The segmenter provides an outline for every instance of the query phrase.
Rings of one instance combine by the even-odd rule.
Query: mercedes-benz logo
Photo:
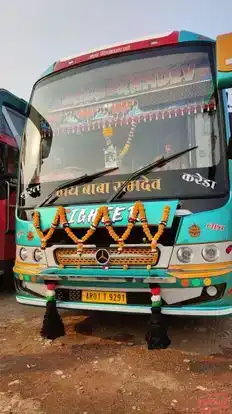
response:
[[[105,265],[109,262],[110,256],[108,250],[107,250],[103,248],[98,250],[97,251],[95,257],[97,262],[101,265]]]

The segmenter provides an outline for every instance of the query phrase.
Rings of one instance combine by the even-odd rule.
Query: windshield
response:
[[[100,61],[54,74],[38,83],[32,96],[31,105],[41,116],[40,127],[34,125],[34,119],[28,119],[22,147],[20,203],[27,206],[35,206],[57,186],[68,180],[103,169],[118,167],[118,169],[89,183],[58,191],[58,199],[53,203],[60,204],[91,202],[104,202],[116,191],[132,172],[156,160],[162,155],[167,156],[194,146],[198,148],[156,170],[129,183],[123,200],[164,198],[209,197],[224,193],[226,188],[226,177],[223,164],[223,142],[219,137],[217,97],[215,93],[211,50],[208,45],[168,47]]]

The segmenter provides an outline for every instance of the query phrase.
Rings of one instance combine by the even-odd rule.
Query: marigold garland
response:
[[[120,152],[119,156],[121,160],[124,157],[129,150],[133,139],[135,135],[136,131],[137,122],[134,120],[132,120],[131,127],[129,133],[128,138],[124,146]],[[108,128],[103,128],[103,134],[106,140],[107,145],[112,144],[111,137],[112,131],[111,133],[107,130],[111,128],[110,127]]]
[[[51,238],[59,224],[63,227],[66,233],[73,241],[77,246],[77,252],[81,254],[82,253],[83,245],[95,232],[102,218],[104,218],[104,224],[109,234],[116,243],[118,243],[118,252],[120,253],[123,249],[125,242],[128,238],[138,218],[140,219],[144,233],[151,244],[151,248],[153,252],[157,252],[157,247],[158,241],[162,235],[166,226],[170,212],[170,207],[165,205],[161,220],[158,226],[158,230],[153,237],[148,226],[145,210],[143,203],[139,201],[136,201],[133,207],[132,213],[129,219],[127,227],[123,234],[120,236],[114,231],[109,215],[108,206],[102,206],[98,209],[95,217],[90,227],[82,238],[78,238],[69,227],[69,224],[67,220],[65,208],[62,206],[58,207],[57,211],[48,233],[44,236],[40,226],[40,213],[35,210],[33,217],[33,223],[41,242],[41,248],[45,250],[48,240]]]
[[[133,120],[132,122],[132,126],[131,126],[128,138],[124,147],[123,148],[120,153],[120,158],[122,159],[126,154],[129,151],[131,144],[136,132],[136,128],[137,124],[136,121]]]

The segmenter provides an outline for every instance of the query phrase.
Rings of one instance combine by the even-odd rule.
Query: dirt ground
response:
[[[66,330],[66,336],[53,342],[41,340],[39,333],[43,317],[44,310],[20,305],[16,303],[14,294],[0,293],[0,413],[25,414],[51,414],[134,413],[138,412],[163,414],[180,413],[232,413],[232,318],[217,319],[169,318],[169,334],[173,343],[169,349],[160,351],[148,351],[144,339],[147,320],[147,316],[125,315],[106,313],[88,313],[69,311],[61,311]]]

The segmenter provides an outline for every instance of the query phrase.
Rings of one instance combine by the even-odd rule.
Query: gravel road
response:
[[[147,320],[147,316],[127,315],[105,313],[61,312],[66,327],[66,336],[53,342],[41,340],[39,333],[44,311],[43,309],[22,306],[16,303],[14,294],[2,293],[0,295],[0,413],[23,414],[51,414],[134,413],[138,412],[163,414],[180,413],[232,413],[232,318],[217,319],[183,318],[169,318],[169,334],[172,340],[171,348],[160,351],[148,351],[144,339]]]

